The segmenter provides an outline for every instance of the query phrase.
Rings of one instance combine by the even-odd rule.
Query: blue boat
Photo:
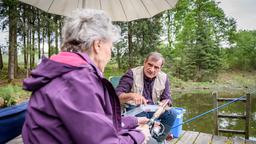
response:
[[[25,120],[25,115],[28,104],[28,102],[27,101],[20,104],[12,106],[5,108],[0,109],[0,144],[5,143],[21,134],[22,127]]]

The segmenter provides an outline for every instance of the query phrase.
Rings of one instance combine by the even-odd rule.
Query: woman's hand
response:
[[[138,105],[142,104],[146,105],[148,101],[141,95],[137,93],[122,93],[119,97],[121,103],[131,102],[136,105]]]
[[[142,125],[146,124],[149,120],[148,118],[144,117],[137,117],[138,123],[138,125]]]
[[[146,124],[142,125],[141,125],[136,128],[136,129],[140,130],[143,135],[144,133],[144,138],[145,136],[143,143],[141,144],[147,144],[150,139],[151,135],[149,130],[149,126]]]

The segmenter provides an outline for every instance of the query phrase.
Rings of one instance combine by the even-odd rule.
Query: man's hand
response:
[[[147,104],[147,100],[141,95],[136,93],[122,93],[119,98],[120,98],[121,103],[124,103],[130,101],[134,102],[136,105],[144,104],[145,105]]]
[[[131,95],[132,101],[135,101],[133,102],[137,105],[143,104],[146,105],[147,104],[147,100],[141,95],[136,93],[128,93]]]

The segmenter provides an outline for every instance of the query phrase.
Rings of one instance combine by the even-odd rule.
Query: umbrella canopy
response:
[[[98,9],[103,10],[111,17],[113,21],[130,21],[143,18],[148,18],[153,16],[161,12],[174,7],[178,0],[19,0],[22,2],[29,4],[45,11],[51,13],[59,15],[68,16],[71,12],[73,10],[77,8],[83,8]]]

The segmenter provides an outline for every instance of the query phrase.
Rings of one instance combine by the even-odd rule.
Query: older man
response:
[[[170,93],[170,83],[167,74],[161,71],[163,65],[165,60],[161,54],[157,52],[151,52],[146,58],[144,62],[144,66],[140,66],[129,70],[125,75],[123,75],[116,90],[118,96],[121,102],[122,103],[133,102],[137,106],[141,104],[161,104],[166,100],[170,100],[169,104],[171,107],[172,103]],[[159,142],[163,141],[167,137],[176,117],[175,112],[171,109],[164,112],[159,118],[160,122],[164,125],[165,129],[163,134],[157,137],[153,137]],[[137,115],[138,117],[143,116],[147,116],[145,117],[151,118],[154,112],[144,112]],[[130,106],[129,109],[134,108],[134,107]]]

